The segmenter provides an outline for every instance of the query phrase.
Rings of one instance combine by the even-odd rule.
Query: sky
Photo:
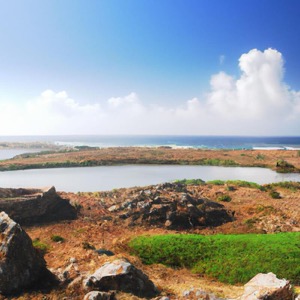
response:
[[[211,135],[300,136],[300,1],[296,0],[103,0],[0,0],[0,135],[114,134]]]

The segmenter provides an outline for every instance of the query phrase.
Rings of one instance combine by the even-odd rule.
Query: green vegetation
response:
[[[280,193],[274,190],[270,191],[269,195],[274,199],[280,199],[281,198]]]
[[[250,218],[245,220],[244,222],[245,226],[246,224],[248,228],[251,229],[255,226],[253,225],[256,224],[259,220],[258,218],[254,217],[255,218]]]
[[[265,190],[266,189],[262,186],[256,183],[247,181],[239,180],[229,180],[225,181],[221,180],[211,180],[213,181],[209,181],[205,182],[208,184],[217,185],[228,185],[236,187],[244,187],[253,188],[261,190]]]
[[[47,253],[50,248],[51,247],[47,244],[41,241],[40,240],[39,238],[35,238],[32,242],[33,246],[44,255]]]
[[[225,194],[226,195],[221,195],[216,199],[219,201],[226,202],[230,202],[232,200],[230,196]]]
[[[228,235],[215,235],[211,236],[193,235],[177,235],[139,236],[130,241],[130,246],[133,253],[141,257],[142,261],[147,264],[160,263],[173,267],[186,267],[199,274],[204,274],[230,284],[245,283],[258,273],[262,272],[264,273],[273,272],[280,278],[286,278],[290,280],[295,284],[300,284],[300,232],[292,233],[264,234]],[[252,219],[249,223],[253,223]]]
[[[210,180],[212,181],[207,181],[206,184],[217,185],[225,185],[225,181],[223,180]]]
[[[66,240],[64,238],[58,235],[52,235],[51,238],[51,240],[58,243],[59,242],[63,242]]]
[[[256,157],[257,160],[264,160],[265,159],[265,155],[262,154],[258,154]]]
[[[201,179],[183,179],[181,180],[175,180],[174,182],[176,183],[188,185],[204,185],[205,183],[206,182]]]
[[[277,172],[286,173],[291,172],[295,172],[297,170],[294,165],[293,165],[282,159],[281,159],[276,162],[276,168]]]
[[[212,159],[206,158],[204,158],[198,161],[197,160],[197,164],[201,165],[216,166],[239,166],[239,164],[233,160],[227,160],[229,159],[223,160],[218,158]]]
[[[93,245],[88,242],[83,242],[82,245],[83,249],[88,250],[95,250],[96,249]]]
[[[293,191],[299,190],[300,188],[300,182],[286,181],[282,182],[279,182],[266,185],[266,188],[271,189],[275,187],[278,187],[286,189]]]

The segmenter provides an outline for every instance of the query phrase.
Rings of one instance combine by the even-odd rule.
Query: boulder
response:
[[[140,270],[135,267],[125,259],[119,259],[112,262],[106,263],[101,267],[95,271],[95,273],[89,276],[84,283],[84,286],[89,289],[94,290],[106,291],[113,290],[121,291],[133,294],[140,297],[153,297],[158,294],[158,290],[150,279]]]
[[[92,291],[85,295],[85,296],[83,300],[114,300],[115,298],[115,294],[110,292],[109,292]]]
[[[25,231],[4,212],[0,212],[0,293],[5,295],[21,291],[25,288],[31,287],[38,281],[46,276],[49,276],[49,271],[47,270],[45,261],[41,255],[33,246],[30,238]]]
[[[288,280],[282,279],[278,279],[275,274],[271,273],[263,274],[264,273],[259,273],[248,282],[244,287],[244,294],[237,300],[289,300],[293,299],[293,290],[291,285]]]
[[[124,219],[129,219],[130,221],[129,225],[133,226],[140,225],[144,225],[162,227],[175,230],[195,228],[209,226],[218,226],[224,224],[224,223],[233,221],[233,213],[225,208],[222,204],[206,199],[202,199],[194,198],[186,193],[181,194],[173,193],[174,197],[169,199],[160,197],[153,200],[149,199],[138,202],[134,208],[132,205],[130,210],[126,209],[124,214],[124,209],[120,211],[119,218]]]
[[[22,225],[30,225],[54,221],[63,220],[75,219],[77,215],[76,209],[66,200],[61,198],[56,192],[55,187],[40,189],[22,189],[24,188],[16,189],[10,188],[8,189],[0,188],[0,211],[4,211],[17,222]]]

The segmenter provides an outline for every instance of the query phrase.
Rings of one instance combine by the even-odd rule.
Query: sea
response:
[[[184,148],[213,149],[239,149],[282,150],[300,150],[300,136],[215,136],[207,136],[171,135],[59,135],[55,136],[0,136],[0,143],[9,142],[41,142],[52,143],[57,145],[76,146],[87,146],[104,148],[109,147],[127,147],[131,146],[148,147],[161,147]]]

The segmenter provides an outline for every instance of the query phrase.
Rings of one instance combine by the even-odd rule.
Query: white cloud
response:
[[[269,49],[262,51],[254,49],[242,55],[239,60],[240,76],[236,78],[222,71],[211,76],[209,93],[200,98],[195,98],[183,102],[180,106],[166,107],[161,104],[146,104],[141,101],[137,94],[133,92],[126,96],[120,97],[112,97],[105,102],[83,104],[69,97],[66,91],[55,92],[51,90],[46,90],[36,99],[29,101],[21,107],[0,101],[0,134],[4,135],[15,134],[173,134],[258,135],[300,135],[300,91],[294,91],[283,82],[284,68],[284,62],[281,53],[274,49]]]
[[[224,56],[223,54],[219,56],[219,62],[221,66],[224,62],[226,57],[225,58],[225,54]]]

